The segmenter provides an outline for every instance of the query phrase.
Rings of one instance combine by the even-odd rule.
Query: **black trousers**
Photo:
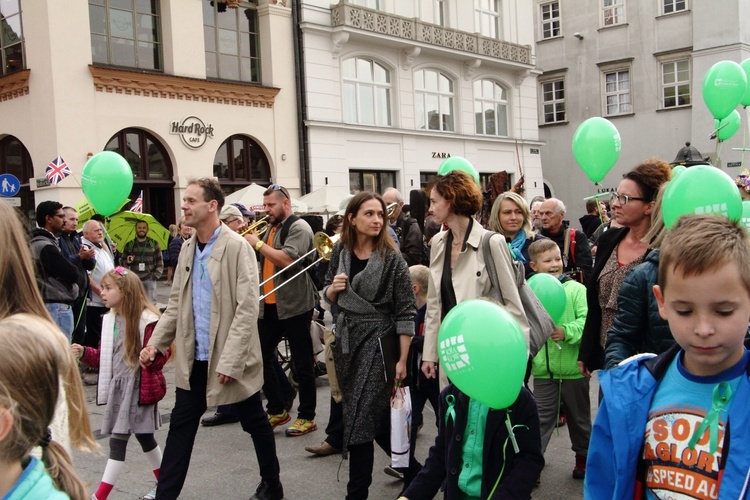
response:
[[[330,412],[329,421],[326,430],[327,438],[324,440],[333,447],[337,449],[343,449],[343,434],[344,430],[343,417],[343,403],[338,403],[331,396],[330,405]]]
[[[86,314],[86,331],[84,339],[84,345],[88,347],[98,348],[101,337],[102,323],[102,316],[110,310],[106,307],[92,306],[88,306]]]
[[[78,298],[72,305],[74,325],[74,328],[72,336],[72,342],[82,345],[84,344],[86,325],[86,312],[87,306],[86,304],[87,296],[85,295]]]
[[[292,361],[299,386],[299,397],[298,418],[314,420],[316,407],[316,391],[312,341],[310,335],[310,327],[313,309],[296,316],[282,320],[278,319],[276,304],[264,304],[264,318],[258,320],[260,338],[264,367],[264,380],[263,391],[268,401],[267,410],[269,414],[280,414],[285,410],[284,395],[288,391],[284,389],[284,380],[280,380],[277,371],[273,368],[273,363],[278,363],[276,356],[277,347],[282,338],[286,337],[289,343]]]
[[[176,400],[172,414],[157,487],[157,497],[161,500],[178,499],[186,478],[195,439],[201,417],[207,408],[206,397],[208,361],[194,361],[190,381],[190,390],[176,388]],[[249,398],[234,405],[238,413],[243,430],[251,435],[259,465],[261,478],[272,485],[278,484],[280,467],[277,457],[274,435],[262,405],[260,393],[258,392]]]
[[[368,498],[368,491],[369,487],[372,482],[372,474],[374,463],[374,445],[372,441],[348,447],[349,457],[349,480],[347,484],[347,491],[346,500],[363,500]],[[413,456],[410,456],[410,463],[408,469],[403,470],[405,484],[410,484],[421,468],[420,464],[416,462]],[[390,444],[390,428],[384,433],[382,433],[375,437],[375,441],[385,452],[390,457],[391,453]]]

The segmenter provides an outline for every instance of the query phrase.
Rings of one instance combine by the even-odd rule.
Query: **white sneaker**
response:
[[[156,488],[155,488],[149,492],[140,498],[143,500],[155,500],[156,498]]]

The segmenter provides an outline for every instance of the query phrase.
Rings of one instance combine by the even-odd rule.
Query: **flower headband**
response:
[[[740,188],[744,189],[746,192],[750,193],[750,174],[747,169],[743,169],[740,173],[735,180],[736,185]]]
[[[121,276],[124,276],[128,274],[128,270],[125,268],[121,266],[118,266],[113,269],[114,272]]]

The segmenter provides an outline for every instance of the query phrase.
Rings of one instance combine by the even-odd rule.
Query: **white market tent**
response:
[[[239,203],[245,206],[248,210],[255,211],[264,211],[263,198],[263,194],[267,188],[254,183],[226,196],[224,204]],[[290,198],[293,213],[308,213],[308,205],[304,202],[294,198]]]
[[[333,214],[339,211],[342,200],[349,198],[351,195],[348,188],[339,186],[324,185],[325,186],[315,190],[302,197],[300,201],[304,202],[308,207],[308,213],[319,214]]]

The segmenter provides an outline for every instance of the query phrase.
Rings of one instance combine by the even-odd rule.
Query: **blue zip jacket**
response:
[[[46,471],[44,463],[32,456],[27,464],[25,464],[24,470],[20,478],[7,494],[1,500],[69,500],[69,495],[56,489],[51,478]]]
[[[604,395],[592,431],[588,455],[584,491],[584,499],[618,499],[633,498],[637,467],[640,460],[648,414],[655,391],[670,364],[682,349],[676,344],[658,357],[646,355],[634,359],[615,369],[599,372],[600,387]],[[750,409],[745,402],[750,401],[750,364],[748,370],[742,378],[733,398],[735,402],[730,407],[723,450],[728,450],[722,458],[724,469],[718,499],[746,499],[750,485]],[[750,342],[746,341],[746,348],[750,347]]]

